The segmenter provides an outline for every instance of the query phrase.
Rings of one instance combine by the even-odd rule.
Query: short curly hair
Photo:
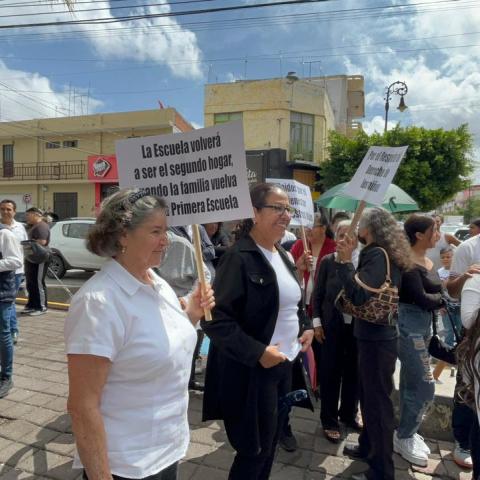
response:
[[[86,244],[88,250],[97,255],[104,257],[114,257],[121,251],[120,238],[125,232],[134,230],[143,223],[144,223],[151,214],[158,210],[167,211],[167,205],[164,199],[156,196],[143,194],[141,190],[128,188],[120,190],[105,199],[102,203],[100,214],[98,216],[95,224],[88,233]]]

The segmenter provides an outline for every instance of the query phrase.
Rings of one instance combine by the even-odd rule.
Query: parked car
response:
[[[454,236],[460,240],[461,241],[468,240],[466,239],[470,238],[470,230],[468,226],[465,226],[460,228],[455,231]]]
[[[52,255],[47,275],[51,278],[62,278],[69,269],[78,269],[88,271],[94,271],[100,269],[105,260],[104,258],[95,255],[87,250],[85,241],[88,231],[95,222],[95,218],[82,218],[78,217],[59,221],[51,226],[51,236],[49,245],[52,251]]]

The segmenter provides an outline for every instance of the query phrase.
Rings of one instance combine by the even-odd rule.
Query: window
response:
[[[290,160],[294,160],[313,161],[314,137],[314,115],[295,112],[291,112],[290,127]]]
[[[238,120],[242,120],[243,116],[242,112],[232,112],[230,113],[218,113],[214,114],[214,124],[221,124]]]
[[[59,141],[55,141],[53,142],[48,142],[45,144],[45,148],[48,149],[56,149],[61,147],[61,143]]]
[[[63,141],[63,148],[77,148],[78,146],[78,140],[67,140]]]
[[[3,147],[3,177],[14,177],[14,144],[4,144]]]
[[[71,223],[69,224],[64,224],[62,228],[63,235],[70,238],[85,239],[89,231],[93,224],[81,223]]]

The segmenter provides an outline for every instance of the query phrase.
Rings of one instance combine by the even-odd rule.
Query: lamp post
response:
[[[396,94],[401,96],[400,102],[397,108],[401,113],[408,108],[405,103],[404,99],[404,95],[406,95],[408,91],[408,88],[405,82],[397,81],[386,87],[385,100],[385,122],[384,133],[387,132],[389,104],[393,94]]]

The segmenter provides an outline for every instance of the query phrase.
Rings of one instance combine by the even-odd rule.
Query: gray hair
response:
[[[159,197],[146,194],[141,190],[128,188],[120,190],[108,197],[102,202],[101,211],[96,220],[95,224],[88,233],[86,245],[88,250],[97,255],[104,257],[113,257],[121,251],[120,238],[126,231],[132,231],[139,227],[155,210],[162,210],[166,212],[167,208],[165,200]]]
[[[359,222],[359,229],[366,228],[372,236],[375,243],[386,250],[392,262],[402,269],[407,270],[411,269],[413,265],[413,261],[411,257],[411,251],[409,242],[404,231],[397,223],[394,217],[387,211],[381,208],[375,207],[373,208],[366,208]]]
[[[336,236],[339,229],[341,228],[350,227],[352,222],[351,220],[343,220],[338,222],[335,232],[334,231],[335,235]]]

